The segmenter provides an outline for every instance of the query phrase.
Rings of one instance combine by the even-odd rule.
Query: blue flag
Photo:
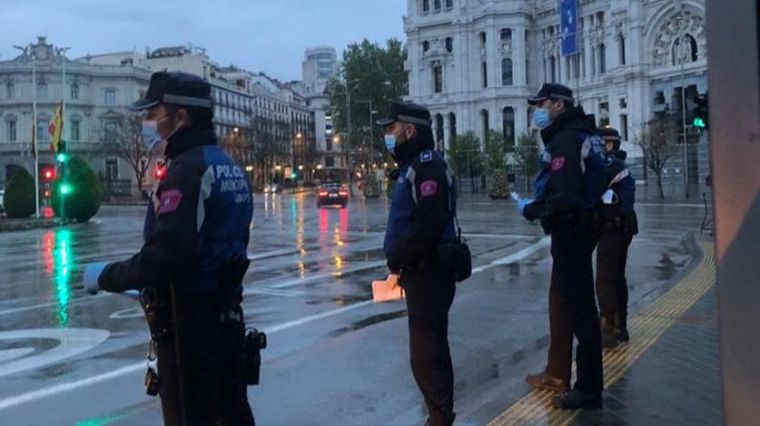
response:
[[[577,0],[559,0],[560,5],[561,23],[560,27],[562,40],[561,47],[562,55],[565,56],[572,55],[578,53],[578,38],[577,34],[578,24],[577,22],[578,14]]]

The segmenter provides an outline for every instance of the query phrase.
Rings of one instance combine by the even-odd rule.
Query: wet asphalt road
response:
[[[381,247],[388,206],[386,200],[351,200],[347,209],[317,209],[312,194],[255,196],[255,215],[249,252],[253,262],[245,279],[245,310],[247,323],[269,332],[269,348],[263,352],[262,385],[248,390],[258,425],[415,425],[424,423],[423,403],[410,372],[404,303],[372,304],[370,282],[386,275]],[[104,207],[91,224],[56,229],[0,234],[0,424],[29,425],[161,425],[159,401],[145,395],[143,385],[147,327],[136,302],[120,295],[89,296],[82,290],[81,275],[86,262],[122,260],[140,248],[144,207]],[[547,300],[550,262],[547,240],[538,226],[518,217],[513,203],[472,197],[461,200],[458,213],[474,255],[475,276],[459,286],[450,319],[450,338],[455,368],[457,425],[484,425],[529,390],[522,380],[525,374],[543,368],[548,340]],[[628,271],[633,314],[652,301],[683,273],[693,256],[686,243],[690,232],[698,231],[703,212],[700,206],[642,204],[638,209],[642,232],[633,242]]]

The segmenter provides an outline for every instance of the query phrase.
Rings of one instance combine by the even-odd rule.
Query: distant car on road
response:
[[[320,208],[327,205],[338,205],[342,208],[346,207],[348,200],[348,190],[340,184],[334,183],[332,184],[324,184],[319,186],[317,194],[317,207]]]
[[[264,189],[264,193],[267,194],[274,194],[279,193],[282,191],[282,187],[278,184],[272,183],[273,184],[269,184],[265,185]]]

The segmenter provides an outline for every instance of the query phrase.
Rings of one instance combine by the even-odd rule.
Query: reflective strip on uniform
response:
[[[213,170],[213,166],[208,166],[202,177],[199,192],[197,210],[197,232],[200,232],[202,226],[205,219],[205,201],[211,196],[212,186],[215,181],[215,175]]]
[[[585,164],[585,160],[588,158],[589,154],[591,151],[592,145],[590,139],[590,137],[587,137],[582,145],[581,150],[581,155],[580,164],[582,173],[585,174],[586,168]]]
[[[621,181],[627,177],[631,175],[628,169],[624,169],[624,170],[617,174],[612,180],[609,185],[609,187],[611,187],[615,184]]]
[[[416,171],[411,167],[409,167],[404,177],[410,183],[413,200],[414,200],[415,204],[417,204],[418,198],[417,200],[416,188],[414,183],[416,176]]]

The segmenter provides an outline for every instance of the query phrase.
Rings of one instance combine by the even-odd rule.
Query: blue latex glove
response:
[[[517,203],[518,213],[519,211],[520,215],[524,215],[524,211],[526,206],[534,201],[533,199],[520,199]]]
[[[98,279],[104,268],[106,267],[107,263],[101,262],[96,263],[91,263],[86,265],[84,273],[83,282],[84,286],[88,293],[93,295],[97,293],[100,289],[98,282]]]

